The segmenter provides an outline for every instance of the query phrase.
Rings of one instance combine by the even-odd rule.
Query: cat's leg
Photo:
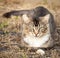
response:
[[[43,46],[42,44],[41,48],[52,48],[54,44],[54,42],[52,38],[50,38],[48,42],[46,42]],[[38,54],[44,55],[45,53],[46,52],[42,49],[39,49],[35,52]]]
[[[45,53],[46,52],[42,49],[39,49],[35,52],[38,54],[42,55],[42,57]]]

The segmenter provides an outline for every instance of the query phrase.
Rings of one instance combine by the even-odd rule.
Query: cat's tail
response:
[[[3,17],[10,18],[11,16],[11,12],[6,12],[8,13],[4,13],[3,16]]]
[[[22,10],[18,11],[13,11],[7,12],[3,14],[3,17],[10,18],[12,16],[10,15],[16,16],[20,16],[24,14],[24,13],[28,13],[28,10]]]
[[[10,18],[12,16],[10,15],[17,16],[22,14],[21,11],[11,11],[6,13],[5,14],[4,12],[3,17]]]

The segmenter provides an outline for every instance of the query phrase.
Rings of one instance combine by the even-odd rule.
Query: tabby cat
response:
[[[41,6],[39,6],[33,9],[27,10],[25,10],[13,11],[5,13],[3,16],[8,18],[12,16],[11,15],[17,16],[21,16],[22,20],[21,18],[21,22],[23,22],[21,27],[22,31],[21,35],[22,37],[21,41],[23,42],[26,47],[36,48],[40,48],[37,50],[37,54],[38,52],[42,55],[46,53],[41,49],[44,48],[48,48],[53,46],[54,44],[54,40],[55,26],[54,19],[52,14],[45,8]]]

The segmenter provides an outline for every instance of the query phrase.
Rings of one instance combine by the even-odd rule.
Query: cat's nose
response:
[[[38,35],[39,31],[34,29],[33,31],[36,37]]]

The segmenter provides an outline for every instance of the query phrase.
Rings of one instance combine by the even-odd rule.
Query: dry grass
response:
[[[59,21],[60,15],[60,2],[59,4],[60,0],[50,0],[52,1],[48,0],[35,0],[37,1],[33,0],[28,0],[30,1],[26,0],[0,0],[0,58],[60,58],[60,35],[59,37],[60,33],[60,19]],[[55,41],[55,46],[51,49],[44,50],[46,51],[46,54],[43,56],[42,56],[38,54],[36,54],[34,50],[30,51],[29,48],[24,47],[20,46],[20,36],[21,38],[20,33],[20,29],[19,31],[20,27],[20,17],[14,17],[7,19],[2,17],[2,14],[9,11],[13,10],[17,9],[15,10],[28,9],[35,8],[37,6],[43,6],[47,8],[51,11],[54,16],[57,28],[55,29],[57,29],[57,33],[55,37],[56,38]]]

